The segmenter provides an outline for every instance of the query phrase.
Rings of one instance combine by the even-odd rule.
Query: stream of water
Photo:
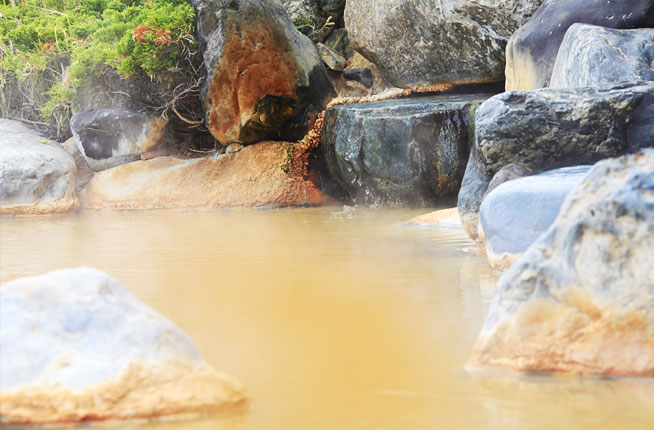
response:
[[[68,267],[93,266],[115,277],[141,300],[175,322],[189,335],[209,363],[243,381],[253,402],[244,413],[208,417],[192,421],[86,424],[78,429],[123,428],[168,430],[367,429],[403,430],[418,429],[569,429],[596,428],[619,429],[654,428],[654,382],[650,380],[558,378],[512,374],[472,375],[463,370],[487,311],[496,277],[461,229],[420,227],[406,222],[423,211],[352,209],[344,206],[308,209],[195,212],[84,212],[75,215],[44,217],[4,217],[0,219],[0,282]]]

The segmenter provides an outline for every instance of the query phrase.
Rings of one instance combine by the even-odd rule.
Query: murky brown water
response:
[[[196,213],[85,213],[57,218],[0,218],[0,281],[66,267],[93,266],[110,273],[150,306],[172,319],[190,335],[209,363],[243,381],[253,401],[248,411],[238,416],[209,418],[187,422],[87,425],[83,428],[141,428],[162,430],[257,429],[497,429],[654,428],[654,381],[561,379],[507,375],[470,376],[464,369],[490,300],[494,278],[483,258],[468,249],[472,244],[462,232],[440,228],[422,228],[404,223],[419,212],[348,209],[342,207],[269,211],[231,211]]]

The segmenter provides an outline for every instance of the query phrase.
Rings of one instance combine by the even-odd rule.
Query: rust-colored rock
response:
[[[310,40],[296,30],[280,3],[275,1],[251,0],[215,1],[193,0],[197,17],[197,30],[208,76],[202,91],[207,124],[212,134],[223,144],[235,142],[247,144],[269,139],[298,141],[305,135],[317,113],[322,111],[333,90],[322,62]]]
[[[323,194],[310,178],[311,174],[308,168],[308,158],[314,145],[309,138],[298,144],[279,142],[263,142],[245,147],[240,151],[209,158],[185,160],[169,157],[164,157],[125,164],[99,173],[89,182],[81,197],[83,207],[94,209],[143,210],[156,209],[206,209],[228,207],[283,207],[322,204]]]

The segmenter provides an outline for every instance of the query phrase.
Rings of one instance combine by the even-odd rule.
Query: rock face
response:
[[[151,160],[134,162],[98,173],[88,184],[81,196],[83,207],[95,209],[143,210],[156,209],[205,209],[225,207],[279,207],[321,204],[323,195],[313,182],[306,179],[309,175],[306,166],[309,155],[305,148],[290,143],[276,142],[264,142],[245,147],[239,151],[211,158],[183,160],[169,157],[161,157]]]
[[[279,0],[191,0],[197,15],[197,32],[207,71],[207,78],[202,90],[207,125],[212,134],[223,144],[235,142],[247,144],[268,139],[298,141],[305,135],[317,113],[322,111],[333,90],[322,62],[310,40],[296,30]]]
[[[356,203],[373,204],[425,204],[433,201],[437,198],[456,194],[466,165],[473,128],[474,109],[490,95],[450,95],[452,96],[423,97],[370,103],[336,106],[326,110],[322,149],[329,173],[346,197]]]
[[[348,0],[345,9],[345,22],[352,47],[378,66],[388,82],[399,87],[416,88],[427,88],[444,84],[462,84],[495,82],[504,80],[504,49],[510,36],[538,7],[543,0],[384,0]]]
[[[166,120],[152,117],[133,109],[106,107],[82,112],[73,115],[70,122],[72,132],[76,143],[90,168],[95,171],[101,171],[115,166],[144,158],[150,158],[154,155],[164,155],[171,151],[165,135]]]
[[[620,30],[581,24],[573,24],[567,32],[559,49],[556,61],[553,69],[550,87],[555,88],[572,88],[628,81],[654,81],[654,29]]]
[[[95,174],[90,169],[84,157],[80,151],[76,143],[74,138],[71,138],[62,143],[61,146],[68,154],[72,156],[76,166],[75,179],[75,187],[76,193],[79,193]]]
[[[332,70],[337,71],[343,71],[347,64],[346,59],[337,52],[322,43],[316,44],[316,48],[321,58],[327,67]]]
[[[654,116],[654,83],[625,83],[603,88],[547,89],[508,92],[493,97],[480,106],[475,115],[476,143],[471,155],[459,195],[459,208],[464,226],[471,237],[477,238],[478,209],[491,179],[504,166],[513,163],[523,165],[535,173],[559,167],[593,163],[602,159],[635,152],[644,147],[654,146],[654,124],[651,120]]]
[[[471,367],[501,367],[529,371],[557,371],[635,376],[654,376],[654,272],[651,263],[654,247],[654,150],[647,150],[635,155],[601,162],[594,166],[583,183],[568,196],[555,223],[500,279],[470,363]]]
[[[591,166],[574,166],[549,171],[505,182],[486,195],[480,207],[479,217],[480,221],[480,237],[484,240],[487,257],[494,268],[506,268],[511,264],[545,231],[553,224],[567,195],[582,182]]]
[[[0,411],[3,424],[64,422],[151,417],[184,413],[203,413],[243,404],[247,401],[241,384],[214,370],[204,361],[187,336],[171,322],[140,302],[116,281],[103,272],[88,267],[55,271],[40,276],[23,278],[2,285],[0,324]]]
[[[75,177],[76,169],[74,159],[57,144],[50,142],[36,131],[18,122],[0,118],[0,214],[39,214],[65,212],[76,209],[79,204],[75,191]]]
[[[580,1],[558,0],[549,0],[544,3],[525,25],[519,28],[512,36],[506,50],[506,90],[523,90],[540,88],[548,86],[558,51],[564,36],[573,23],[583,23],[612,28],[623,29],[654,27],[654,0],[588,0]]]

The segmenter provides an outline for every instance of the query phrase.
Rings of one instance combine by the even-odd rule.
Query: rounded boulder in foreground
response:
[[[245,404],[247,400],[241,384],[214,370],[205,362],[188,337],[174,324],[139,301],[115,280],[99,270],[87,268],[54,271],[43,275],[18,279],[1,286],[0,301],[0,424],[71,422],[94,420],[148,418],[170,415],[212,412]]]

